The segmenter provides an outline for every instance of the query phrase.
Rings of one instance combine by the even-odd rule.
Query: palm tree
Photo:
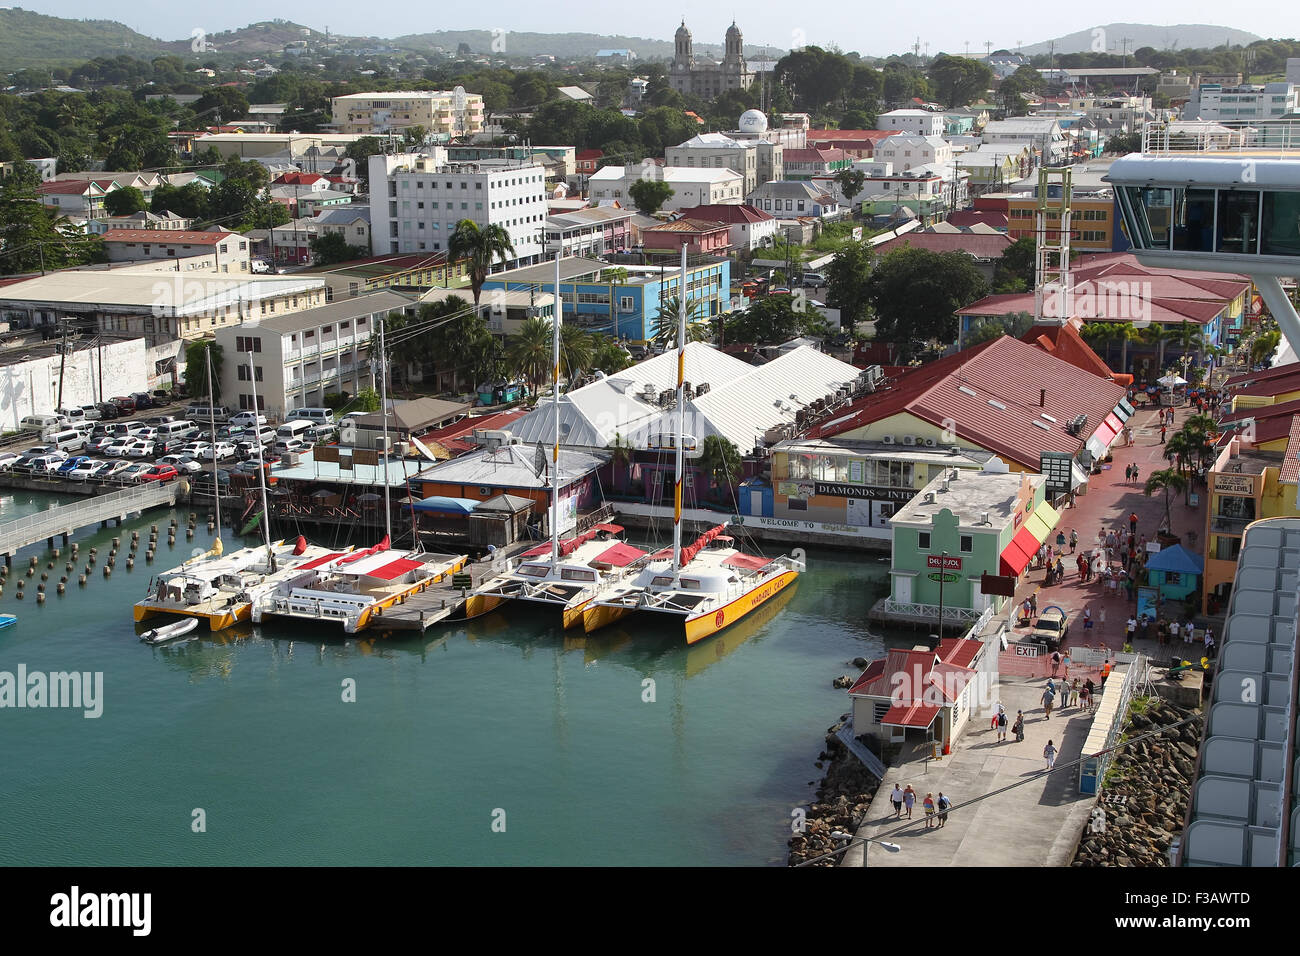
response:
[[[1157,371],[1156,378],[1163,374],[1166,345],[1176,337],[1174,330],[1167,326],[1157,323],[1142,330],[1140,334],[1143,342],[1156,346],[1157,352],[1155,367]]]
[[[1171,510],[1171,495],[1187,490],[1189,483],[1187,477],[1172,469],[1163,469],[1152,473],[1148,478],[1144,487],[1144,493],[1148,498],[1157,490],[1163,490],[1165,501],[1165,521],[1164,528],[1168,531],[1172,532]]]
[[[592,366],[593,344],[590,335],[579,326],[571,323],[564,323],[561,327],[561,375],[571,383],[575,376]]]
[[[735,445],[726,438],[716,435],[709,435],[704,440],[698,467],[708,475],[715,486],[720,490],[730,490],[741,470],[741,456]]]
[[[517,332],[509,339],[506,350],[506,361],[511,373],[523,378],[531,385],[534,396],[539,393],[541,384],[552,376],[552,327],[550,322],[538,317],[533,317],[524,321]]]
[[[680,309],[680,297],[670,296],[662,300],[652,339],[656,345],[666,348],[676,344]],[[710,335],[708,323],[699,321],[700,301],[688,299],[686,308],[687,334],[688,341],[708,341]]]
[[[503,262],[515,255],[515,249],[505,229],[496,223],[481,229],[472,219],[461,219],[448,241],[449,267],[458,260],[467,260],[474,305],[477,313],[482,288],[493,264],[498,260]]]
[[[587,367],[602,371],[607,375],[612,375],[627,368],[633,364],[631,356],[622,346],[607,336],[600,334],[591,335],[591,357]]]
[[[1172,330],[1174,339],[1179,345],[1182,351],[1182,359],[1185,370],[1189,360],[1197,362],[1199,354],[1199,346],[1204,345],[1204,331],[1201,326],[1188,322],[1182,322]]]
[[[1192,434],[1184,430],[1180,430],[1168,438],[1168,442],[1165,446],[1165,457],[1175,463],[1177,471],[1181,474],[1185,466],[1190,464],[1197,452],[1197,444]]]
[[[1259,333],[1250,343],[1250,361],[1252,367],[1264,363],[1272,354],[1280,341],[1280,332],[1275,329]]]

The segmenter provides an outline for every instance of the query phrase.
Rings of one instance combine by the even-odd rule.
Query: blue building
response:
[[[660,315],[660,302],[678,295],[681,278],[678,269],[666,263],[662,266],[613,265],[593,259],[574,257],[561,260],[560,283],[566,322],[575,316],[587,331],[604,333],[632,343],[644,343],[655,335]],[[700,321],[707,321],[730,308],[730,260],[723,258],[705,257],[688,266],[685,300],[698,303],[696,314]],[[555,264],[550,262],[489,275],[483,286],[482,301],[489,302],[493,290],[551,293],[555,283]]]

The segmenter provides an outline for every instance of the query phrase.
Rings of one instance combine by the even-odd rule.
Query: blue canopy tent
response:
[[[1161,596],[1167,599],[1184,599],[1199,590],[1201,577],[1204,570],[1203,559],[1180,545],[1173,545],[1154,554],[1146,562],[1149,583],[1159,588]]]
[[[463,516],[471,515],[480,503],[476,500],[463,498],[444,496],[431,496],[421,500],[405,505],[416,512]]]

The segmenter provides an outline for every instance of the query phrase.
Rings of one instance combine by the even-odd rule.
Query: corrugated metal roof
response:
[[[426,481],[500,488],[516,488],[539,489],[547,486],[546,474],[535,471],[536,450],[533,444],[517,444],[471,453],[430,467],[419,473],[419,479]],[[603,459],[586,453],[561,449],[559,462],[560,485],[566,485],[592,472],[603,463]],[[549,468],[550,452],[546,451],[547,468]]]
[[[1291,420],[1288,444],[1284,454],[1284,459],[1279,470],[1279,482],[1294,483],[1300,482],[1300,415],[1294,415]]]

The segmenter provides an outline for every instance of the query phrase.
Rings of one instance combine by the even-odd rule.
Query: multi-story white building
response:
[[[951,163],[953,156],[952,146],[940,136],[920,136],[904,134],[884,138],[876,147],[874,161],[891,163],[895,171],[905,171],[922,165]]]
[[[445,252],[451,235],[460,221],[468,218],[480,226],[499,225],[508,233],[514,248],[514,256],[503,264],[506,269],[537,262],[542,253],[541,233],[548,213],[544,167],[531,161],[491,160],[455,164],[439,163],[435,156],[418,153],[370,156],[371,235],[374,254]]]
[[[257,408],[279,419],[296,407],[323,407],[325,394],[345,391],[354,395],[362,388],[373,387],[375,381],[369,360],[371,339],[380,319],[390,312],[415,312],[417,300],[389,290],[345,299],[288,315],[251,318],[239,324],[217,329],[214,340],[223,347],[224,357],[220,374],[222,401],[227,407],[252,410],[255,385]]]
[[[458,137],[476,134],[483,130],[484,114],[483,97],[478,94],[450,91],[395,91],[351,94],[332,98],[333,123],[341,134],[385,133],[420,126],[429,134]]]
[[[57,409],[105,401],[108,397],[152,389],[169,380],[155,374],[154,364],[149,361],[145,340],[138,337],[100,336],[71,346],[66,356],[58,351],[58,339],[47,343],[16,341],[0,352],[0,389],[7,398],[0,408],[0,430],[16,431],[25,416],[54,413]]]
[[[660,166],[649,163],[626,166],[615,165],[603,167],[589,178],[590,198],[596,201],[615,201],[625,206],[633,205],[629,190],[634,183],[642,179],[660,180],[668,183],[674,192],[661,208],[665,211],[673,212],[693,206],[721,203],[738,203],[744,200],[744,176],[729,168],[700,168],[668,166]]]
[[[1203,84],[1193,90],[1183,112],[1184,120],[1200,119],[1213,122],[1232,123],[1277,119],[1300,110],[1300,87],[1288,82],[1275,82],[1262,85],[1243,84],[1234,86],[1225,86],[1218,84]]]
[[[876,130],[898,132],[921,136],[943,136],[945,121],[943,114],[920,109],[896,109],[880,114],[877,119]]]
[[[750,192],[762,181],[783,178],[783,145],[758,139],[738,140],[729,135],[721,133],[704,133],[696,136],[675,147],[669,147],[665,152],[666,164],[671,167],[700,168],[730,168],[744,178],[744,193]]]
[[[1069,146],[1056,117],[1037,117],[1029,116],[992,121],[985,126],[982,135],[982,143],[993,145],[1007,143],[1022,144],[1027,143],[1040,153],[1043,164],[1054,165],[1063,161]]]

